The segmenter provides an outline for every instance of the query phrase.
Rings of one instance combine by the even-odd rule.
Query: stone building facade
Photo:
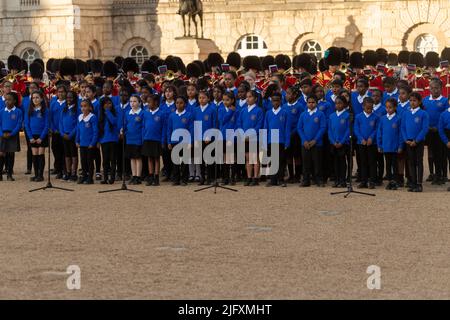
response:
[[[216,50],[225,55],[237,49],[243,55],[254,54],[261,55],[282,53],[292,55],[306,51],[321,56],[326,48],[333,45],[345,47],[352,51],[383,47],[394,52],[405,49],[425,52],[429,50],[440,51],[446,46],[450,46],[450,0],[377,1],[373,0],[318,0],[314,1],[294,0],[203,0],[204,39],[183,38],[183,25],[181,17],[177,13],[179,6],[178,0],[0,0],[0,59],[5,60],[12,52],[29,60],[39,56],[45,60],[51,57],[65,57],[110,59],[118,55],[135,57],[141,61],[153,54],[163,56],[174,54],[186,59],[203,58],[209,51]]]

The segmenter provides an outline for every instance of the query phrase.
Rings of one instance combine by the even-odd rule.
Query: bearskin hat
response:
[[[352,52],[349,58],[349,63],[351,68],[362,69],[364,68],[364,63],[363,54],[360,52]]]
[[[9,70],[16,70],[21,71],[22,69],[22,62],[21,58],[16,55],[12,55],[8,57],[7,64]]]
[[[187,73],[186,72],[186,67],[183,61],[180,57],[176,56],[173,56],[173,58],[175,61],[177,65],[177,71],[179,71],[183,74]]]
[[[202,71],[199,66],[198,64],[194,63],[190,63],[187,65],[186,72],[187,77],[191,78],[193,77],[198,78],[202,75]]]
[[[377,53],[373,50],[366,50],[363,54],[364,65],[367,66],[376,66],[378,59]]]
[[[56,73],[60,71],[60,69],[61,59],[55,59],[52,61],[52,65],[51,68],[53,73]]]
[[[91,71],[94,73],[102,73],[103,69],[103,64],[101,60],[97,59],[96,59],[91,62]]]
[[[77,59],[75,60],[76,64],[76,74],[79,75],[86,75],[89,71],[88,72],[88,67],[86,62],[80,59]]]
[[[330,66],[337,66],[341,64],[342,60],[342,53],[340,48],[336,47],[331,47],[326,50],[324,58],[327,65]]]
[[[149,60],[144,61],[144,62],[141,67],[141,72],[146,72],[154,74],[159,74],[157,66],[155,62],[149,59]]]
[[[61,60],[60,67],[60,74],[62,77],[67,76],[74,76],[76,73],[76,63],[74,59],[66,58],[65,58]]]
[[[208,63],[208,65],[210,68],[215,67],[217,67],[224,63],[224,61],[222,57],[219,53],[215,52],[209,54],[207,59]]]
[[[388,54],[387,65],[392,66],[397,66],[398,64],[398,58],[397,54],[394,53],[390,53]]]
[[[441,54],[441,58],[440,56],[441,61],[450,61],[450,47],[446,47],[442,50]]]
[[[116,77],[118,73],[118,68],[116,63],[112,61],[106,61],[103,65],[103,75],[106,77]]]
[[[349,62],[349,56],[350,54],[348,49],[344,47],[341,47],[340,50],[341,50],[342,62],[342,63],[346,63],[347,65]]]
[[[279,67],[277,68],[285,70],[289,69],[292,65],[292,64],[291,60],[289,56],[282,54],[280,54],[275,57],[275,64]]]
[[[262,67],[264,70],[268,70],[270,65],[274,65],[275,63],[275,59],[272,55],[268,55],[264,57],[263,58],[261,62]]]
[[[297,56],[296,55],[296,59],[294,59],[294,67],[295,69],[302,68],[310,72],[313,64],[311,57],[311,55],[307,53],[303,53]]]
[[[164,64],[167,65],[167,69],[170,70],[174,72],[178,71],[178,67],[176,61],[173,57],[174,56],[167,56]]]
[[[409,58],[410,52],[406,50],[403,50],[398,53],[398,63],[401,64],[408,64],[409,62]]]
[[[386,49],[382,48],[378,48],[376,51],[377,57],[377,62],[382,62],[380,63],[386,64],[388,60],[388,53]]]
[[[320,72],[324,72],[324,71],[328,70],[328,66],[324,58],[323,58],[319,60],[319,64],[318,65]]]
[[[43,67],[39,62],[35,61],[36,62],[31,63],[29,68],[31,77],[34,79],[42,79],[43,77],[44,69]]]
[[[409,58],[409,64],[413,64],[417,66],[415,67],[422,68],[424,67],[424,58],[421,52],[411,52]]]
[[[262,69],[261,63],[259,58],[256,56],[246,56],[243,61],[243,65],[246,70],[255,69],[253,70],[261,71]]]
[[[239,53],[235,52],[232,52],[228,54],[226,61],[226,63],[238,69],[241,67],[241,57]]]
[[[122,66],[123,71],[126,73],[130,71],[137,73],[139,72],[139,67],[137,63],[134,58],[128,57],[124,59]]]
[[[202,75],[206,73],[206,70],[204,65],[202,61],[198,60],[194,60],[192,63],[196,64],[199,68],[201,71],[201,73]]]
[[[119,69],[123,67],[122,66],[124,59],[122,56],[117,56],[114,58],[114,62],[118,67]]]
[[[431,51],[429,52],[427,52],[425,56],[425,64],[427,67],[431,67],[435,68],[439,67],[439,54],[435,52]]]

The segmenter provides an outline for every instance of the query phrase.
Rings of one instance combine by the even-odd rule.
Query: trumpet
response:
[[[420,78],[422,77],[424,73],[424,69],[422,68],[418,68],[420,67],[416,68],[415,73],[414,73],[416,77],[416,78]]]
[[[341,63],[339,70],[344,73],[346,73],[348,70],[348,64],[347,64],[343,62],[344,63]]]
[[[25,71],[22,71],[16,74],[10,73],[8,74],[4,77],[0,79],[0,81],[2,84],[6,82],[10,82],[12,83],[16,81],[16,77],[19,76],[23,76],[25,75]]]

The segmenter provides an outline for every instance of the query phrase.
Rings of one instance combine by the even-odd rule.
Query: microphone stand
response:
[[[199,192],[207,190],[214,188],[214,194],[218,193],[217,192],[217,188],[234,192],[238,192],[238,190],[232,188],[219,185],[217,174],[218,170],[218,165],[216,160],[214,163],[214,165],[215,177],[214,182],[212,185],[195,190],[193,191],[195,192]],[[216,122],[215,124],[217,130],[219,126],[218,122],[219,108],[220,107],[216,107]]]
[[[72,192],[75,190],[59,187],[54,186],[51,182],[50,163],[51,158],[50,156],[52,140],[51,134],[51,130],[49,128],[48,139],[49,140],[48,151],[47,166],[48,168],[47,183],[45,187],[29,190],[30,193],[42,190],[44,191],[48,189],[53,189],[70,192]],[[49,117],[49,122],[50,120],[50,115]]]
[[[125,191],[139,193],[143,193],[143,191],[129,189],[126,183],[125,164],[125,129],[125,118],[126,114],[124,109],[122,111],[120,107],[120,112],[124,111],[122,122],[123,133],[122,152],[122,183],[121,187],[117,189],[109,190],[99,191],[99,193],[108,193],[121,191]]]
[[[347,190],[345,191],[336,192],[332,192],[331,195],[335,195],[344,194],[344,198],[347,198],[351,193],[369,196],[376,196],[375,194],[357,191],[354,190],[352,181],[353,165],[353,132],[354,114],[352,109],[349,109],[349,124],[350,128],[349,129],[350,133],[349,137],[350,141],[350,145],[349,150],[350,154],[348,168],[348,179]]]

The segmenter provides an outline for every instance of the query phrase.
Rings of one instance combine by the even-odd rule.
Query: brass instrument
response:
[[[21,71],[21,72],[15,74],[11,73],[8,74],[4,77],[0,79],[1,84],[5,84],[3,83],[8,82],[14,83],[16,81],[16,77],[19,76],[23,76],[25,75],[25,71]]]
[[[343,62],[344,63],[341,63],[339,70],[344,73],[347,73],[348,69],[348,64],[347,64]]]
[[[414,73],[416,78],[420,78],[422,77],[424,73],[424,69],[422,68],[418,68],[420,67],[416,68],[415,73]]]

